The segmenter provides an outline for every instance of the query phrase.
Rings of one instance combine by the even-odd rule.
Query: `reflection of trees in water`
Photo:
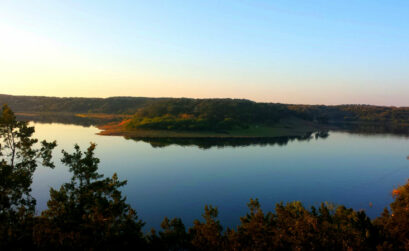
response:
[[[315,134],[315,139],[319,139],[320,138],[325,139],[329,137],[329,131],[327,130],[319,130],[321,131],[317,131]]]
[[[378,134],[391,134],[401,136],[409,136],[409,124],[394,124],[376,123],[378,124],[370,123],[343,123],[332,126],[331,130],[336,131],[341,131],[351,133],[355,133],[371,135]]]
[[[409,137],[409,125],[405,124],[365,123],[335,123],[333,124],[328,124],[324,126],[325,130],[322,130],[308,133],[302,136],[282,137],[278,137],[270,138],[266,137],[250,138],[133,138],[137,141],[143,141],[149,143],[154,147],[165,147],[174,144],[184,146],[198,146],[199,148],[206,149],[214,147],[236,147],[254,145],[266,146],[269,145],[277,145],[282,146],[291,141],[297,140],[301,141],[305,140],[309,140],[313,138],[318,139],[326,139],[329,135],[328,130],[369,135],[384,134],[389,134]],[[42,123],[56,123],[76,125],[87,127],[94,125],[103,124],[120,120],[120,118],[103,118],[79,117],[72,113],[39,113],[37,114],[18,114],[18,120],[32,121]]]
[[[215,147],[219,148],[230,147],[242,147],[254,145],[259,146],[274,146],[272,145],[285,146],[290,142],[295,140],[302,141],[308,141],[315,138],[316,139],[322,138],[324,139],[328,137],[328,131],[319,131],[317,132],[311,132],[301,136],[275,137],[259,137],[225,138],[128,138],[136,141],[140,141],[148,143],[153,147],[157,148],[166,147],[171,145],[188,146],[196,146],[202,149],[209,149]]]

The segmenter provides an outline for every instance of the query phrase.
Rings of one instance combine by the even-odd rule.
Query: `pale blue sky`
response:
[[[2,0],[0,4],[0,93],[32,95],[73,96],[125,96],[219,97],[246,98],[258,101],[293,103],[326,104],[358,103],[388,105],[409,106],[409,1],[288,1],[208,1],[70,1]]]

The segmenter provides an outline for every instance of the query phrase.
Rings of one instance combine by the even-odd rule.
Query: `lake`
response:
[[[365,210],[370,217],[377,217],[392,200],[391,191],[399,185],[404,185],[409,177],[409,162],[406,158],[409,153],[409,138],[401,136],[352,134],[344,132],[330,132],[327,138],[295,139],[280,140],[276,142],[263,142],[225,143],[207,142],[203,144],[195,142],[150,142],[138,141],[117,136],[98,136],[98,128],[73,125],[32,123],[36,128],[35,136],[41,140],[57,140],[58,146],[54,153],[55,169],[39,167],[34,175],[33,194],[37,201],[37,214],[45,209],[50,187],[57,188],[71,178],[67,168],[59,162],[62,148],[72,153],[74,144],[78,143],[84,151],[92,141],[97,144],[96,156],[101,159],[100,172],[109,177],[116,172],[121,180],[127,179],[128,183],[123,189],[124,194],[141,219],[146,222],[146,231],[153,227],[158,229],[164,217],[180,217],[188,227],[196,219],[200,219],[205,204],[211,204],[219,208],[219,218],[224,226],[234,227],[239,221],[239,217],[245,215],[248,210],[246,204],[250,198],[258,198],[264,210],[273,210],[276,203],[299,200],[306,206],[316,206],[325,201]]]

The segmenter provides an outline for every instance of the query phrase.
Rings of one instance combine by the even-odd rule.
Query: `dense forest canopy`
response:
[[[363,122],[407,125],[409,121],[409,107],[393,107],[362,105],[341,105],[335,106],[313,105],[298,105],[271,103],[260,103],[242,99],[202,99],[180,98],[156,98],[134,97],[90,98],[67,98],[23,96],[0,95],[0,104],[8,104],[14,111],[22,113],[84,113],[125,114],[134,116],[128,123],[129,128],[163,129],[172,130],[191,130],[195,131],[206,130],[216,131],[221,130],[241,129],[256,124],[271,125],[286,119],[299,119],[322,124],[330,123]]]
[[[342,121],[353,121],[382,122],[405,123],[409,123],[409,107],[389,107],[383,106],[361,105],[341,105],[335,106],[313,105],[288,105],[287,107],[292,110],[297,112],[300,116],[304,116],[309,119],[315,119],[323,121],[333,121],[337,122]]]
[[[258,123],[269,124],[278,123],[280,119],[291,116],[292,112],[284,104],[262,103],[258,103],[247,100],[231,99],[173,99],[159,101],[139,109],[130,123],[129,127],[135,127],[155,129],[162,129],[199,130],[228,130],[240,128],[246,128],[251,124]]]

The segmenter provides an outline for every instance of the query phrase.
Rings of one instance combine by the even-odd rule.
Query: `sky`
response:
[[[0,0],[0,94],[87,97],[131,96],[212,98],[244,98],[256,101],[304,104],[363,104],[409,106],[409,0],[384,1],[378,0],[308,0],[265,0],[181,1],[177,0],[161,1],[116,1],[94,0],[63,1],[51,0]]]

